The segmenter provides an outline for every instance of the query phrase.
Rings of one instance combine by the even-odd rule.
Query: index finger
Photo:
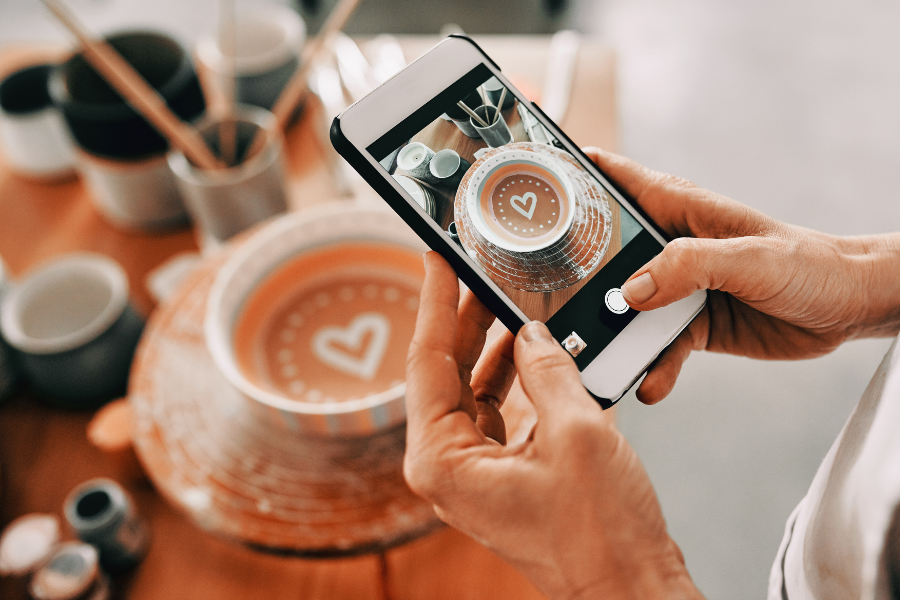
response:
[[[426,429],[434,425],[444,417],[460,411],[461,384],[457,362],[454,357],[457,338],[459,289],[456,275],[450,266],[436,253],[430,252],[425,255],[426,271],[413,339],[410,346],[407,362],[407,393],[406,397],[409,436],[412,441],[420,439]],[[459,412],[469,424],[472,434],[478,434],[474,422],[467,414]]]
[[[759,233],[771,227],[770,219],[761,213],[731,199],[698,187],[687,180],[655,171],[625,157],[597,148],[585,148],[585,154],[652,218],[660,228],[673,237],[684,236],[716,238],[729,238]]]

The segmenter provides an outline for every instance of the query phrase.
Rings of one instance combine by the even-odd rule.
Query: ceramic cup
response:
[[[502,114],[495,119],[497,112],[497,108],[493,106],[487,106],[483,105],[475,109],[475,113],[484,121],[489,125],[485,127],[480,126],[476,120],[470,117],[470,124],[480,136],[490,147],[495,148],[512,142],[513,138]]]
[[[500,100],[504,86],[496,77],[492,77],[484,83],[483,86],[491,102],[495,106],[497,106]],[[515,102],[514,96],[508,91],[501,110],[501,111],[511,108]]]
[[[478,132],[474,129],[470,123],[470,116],[460,107],[455,103],[448,107],[445,114],[447,115],[448,119],[453,121],[456,126],[468,137],[475,139],[479,138]],[[461,100],[464,104],[473,110],[484,102],[477,91],[474,91]]]
[[[91,544],[98,549],[102,566],[111,571],[120,571],[135,566],[143,559],[149,544],[149,533],[145,522],[139,515],[129,494],[116,482],[104,477],[84,482],[71,491],[64,502],[63,511],[67,522],[72,531],[84,542]]]
[[[281,91],[298,67],[301,50],[305,40],[306,28],[303,20],[297,12],[285,6],[272,4],[261,4],[239,11],[236,15],[236,24],[231,40],[226,32],[220,38],[218,32],[208,32],[199,39],[196,49],[199,60],[212,72],[223,78],[232,78],[235,96],[238,102],[271,109]]]
[[[76,53],[52,73],[49,86],[51,98],[62,113],[76,144],[79,164],[97,208],[113,224],[128,228],[149,230],[185,224],[188,218],[174,178],[165,160],[168,143],[156,130],[101,79],[80,53]],[[191,122],[201,116],[205,109],[203,94],[189,54],[182,45],[164,34],[148,31],[131,31],[112,35],[106,38],[162,96],[176,115],[186,122]]]
[[[59,112],[52,104],[48,90],[48,78],[54,66],[47,64],[42,64],[21,69],[7,76],[0,84],[0,142],[9,165],[20,174],[30,177],[45,179],[65,179],[74,175],[75,156],[72,141]]]
[[[418,179],[429,180],[431,176],[429,168],[429,164],[435,152],[427,146],[419,142],[411,142],[402,148],[397,157],[397,166],[410,175]]]
[[[0,403],[12,395],[19,377],[13,358],[12,351],[0,334]],[[2,307],[3,298],[12,288],[12,282],[7,273],[5,265],[1,257],[0,260],[0,307]]]
[[[89,253],[74,253],[47,263],[28,275],[4,298],[0,316],[0,332],[14,350],[19,368],[40,394],[59,406],[71,408],[92,408],[125,394],[132,357],[143,327],[143,321],[129,303],[129,288],[126,274],[116,262],[102,255]]]
[[[426,213],[430,217],[434,219],[436,215],[436,208],[434,196],[428,189],[415,180],[405,176],[399,175],[393,175],[393,177],[401,186]]]
[[[432,179],[437,185],[449,185],[454,187],[458,186],[467,170],[471,167],[471,163],[460,157],[458,153],[451,149],[445,149],[436,153],[429,163],[429,168]]]
[[[398,216],[381,208],[330,206],[281,217],[263,228],[243,243],[222,268],[209,295],[205,325],[207,346],[220,372],[246,398],[255,418],[266,421],[268,427],[298,435],[330,437],[368,436],[405,422],[405,359],[414,329],[419,292],[424,276],[420,254],[426,247]]]
[[[168,155],[169,166],[175,175],[189,212],[196,226],[201,247],[215,246],[261,221],[280,213],[286,212],[288,208],[282,138],[272,114],[258,107],[238,106],[231,123],[234,128],[237,165],[229,168],[215,171],[204,170],[191,163],[183,153],[175,150]],[[198,130],[210,145],[214,153],[219,154],[221,118],[208,117],[198,125]],[[247,159],[243,157],[260,131],[266,141],[261,149]]]
[[[476,229],[488,242],[509,251],[526,253],[541,250],[554,244],[564,237],[571,228],[575,215],[575,196],[571,182],[560,160],[536,152],[512,150],[498,153],[484,160],[473,173],[466,189],[466,208]]]

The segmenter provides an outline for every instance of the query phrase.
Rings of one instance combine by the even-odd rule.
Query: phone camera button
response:
[[[625,300],[620,288],[612,288],[606,292],[605,299],[606,306],[613,314],[623,314],[628,311],[630,307]]]
[[[586,346],[586,344],[577,333],[573,332],[562,342],[563,347],[574,357],[578,355]]]

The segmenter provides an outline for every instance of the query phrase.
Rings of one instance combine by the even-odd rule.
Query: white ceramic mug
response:
[[[278,96],[299,65],[300,54],[305,40],[306,30],[305,23],[297,12],[285,6],[262,3],[236,12],[234,31],[224,28],[220,31],[210,31],[202,35],[197,43],[196,49],[199,60],[213,73],[222,78],[230,78],[234,86],[234,93],[238,102],[271,109]],[[218,85],[230,85],[221,80]]]
[[[0,142],[9,165],[19,173],[29,177],[45,179],[64,179],[74,176],[75,159],[72,141],[61,115],[51,102],[47,87],[52,65],[43,64],[25,68],[8,75],[0,84]]]

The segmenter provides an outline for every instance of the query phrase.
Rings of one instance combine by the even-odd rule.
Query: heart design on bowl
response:
[[[530,220],[532,219],[537,205],[537,197],[535,193],[531,192],[527,192],[523,196],[515,195],[510,198],[512,208]],[[524,207],[530,199],[530,209],[526,210]]]
[[[322,328],[312,338],[312,348],[314,355],[327,365],[348,374],[367,380],[374,378],[380,366],[386,350],[390,333],[390,322],[381,313],[361,313],[346,327],[331,326]]]

